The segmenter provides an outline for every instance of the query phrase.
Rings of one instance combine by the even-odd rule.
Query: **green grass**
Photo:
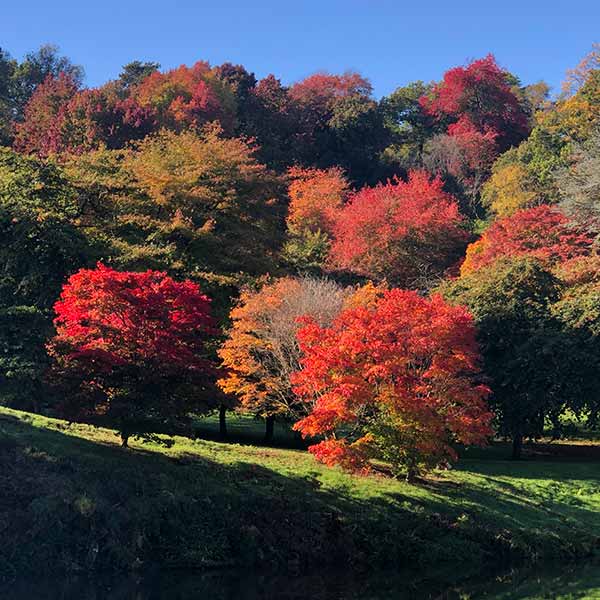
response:
[[[202,568],[236,566],[301,570],[327,566],[436,568],[445,565],[462,574],[482,568],[552,559],[566,560],[593,555],[600,546],[600,462],[543,455],[524,462],[505,461],[506,447],[493,447],[486,453],[467,453],[454,470],[433,474],[425,484],[414,486],[381,476],[358,477],[318,465],[304,450],[243,444],[176,437],[171,448],[133,440],[130,449],[121,449],[115,432],[0,408],[0,575],[6,578],[33,572],[133,569],[157,563],[165,567]],[[247,438],[258,433],[241,420]]]
[[[260,445],[264,443],[265,431],[265,420],[250,415],[231,412],[227,412],[227,441],[243,444]],[[298,449],[305,449],[307,445],[301,438],[299,434],[293,431],[290,423],[282,421],[276,421],[274,428],[274,435],[270,446]],[[196,418],[192,425],[194,436],[210,440],[219,440],[219,418],[217,414],[212,414]]]

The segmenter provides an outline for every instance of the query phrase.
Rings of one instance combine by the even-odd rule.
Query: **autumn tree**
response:
[[[380,280],[386,279],[391,284],[401,286],[425,286],[459,260],[468,240],[468,235],[455,198],[444,191],[441,178],[431,178],[425,171],[412,171],[406,181],[399,180],[371,188],[364,188],[352,195],[347,203],[339,212],[335,222],[330,260],[333,267]]]
[[[184,420],[190,411],[199,412],[211,406],[214,372],[214,365],[207,359],[206,340],[215,332],[210,314],[210,302],[195,283],[188,280],[177,282],[161,272],[151,271],[140,273],[115,271],[99,263],[95,269],[82,269],[68,279],[55,306],[56,335],[47,346],[52,362],[52,378],[64,392],[58,411],[66,418],[94,423],[105,423],[118,429],[124,447],[131,435],[147,435],[156,431],[165,431]]]
[[[68,75],[61,73],[56,77],[49,75],[45,81],[37,87],[25,107],[23,121],[16,125],[15,132],[14,148],[20,152],[46,157],[59,149],[61,140],[60,126],[62,113],[66,105],[76,94],[78,90],[78,83]]]
[[[388,131],[385,126],[383,112],[379,104],[371,97],[372,89],[370,82],[359,74],[354,72],[349,72],[339,75],[324,73],[316,73],[291,86],[289,90],[289,96],[294,104],[294,109],[299,119],[304,138],[304,153],[300,158],[300,162],[323,168],[339,165],[346,170],[350,178],[357,184],[373,183],[373,177],[378,168],[380,155],[389,143]]]
[[[350,292],[329,280],[306,277],[298,278],[285,277],[266,284],[257,291],[248,289],[243,291],[237,305],[231,312],[232,325],[227,338],[219,352],[226,374],[218,383],[225,393],[236,395],[240,402],[240,410],[253,413],[267,420],[267,440],[272,437],[275,418],[297,418],[306,411],[306,406],[299,403],[291,388],[290,376],[298,369],[301,355],[296,336],[300,317],[308,316],[323,325],[327,325],[340,311]]]
[[[302,369],[294,376],[295,392],[311,405],[311,413],[294,426],[305,436],[324,436],[325,440],[308,448],[322,462],[354,470],[368,470],[370,460],[379,459],[391,463],[394,474],[405,473],[409,482],[421,473],[448,460],[457,458],[452,443],[483,444],[491,433],[491,415],[485,402],[488,390],[481,382],[478,351],[472,318],[464,308],[449,306],[438,296],[427,299],[414,292],[395,289],[385,292],[374,304],[346,309],[326,327],[308,318],[298,333],[300,348],[304,355],[301,361]]]
[[[160,269],[180,278],[193,278],[213,298],[217,315],[224,316],[230,297],[247,278],[259,276],[274,269],[284,232],[283,187],[278,177],[255,159],[253,147],[243,139],[225,139],[217,128],[209,128],[198,134],[190,131],[179,134],[163,131],[142,141],[133,149],[125,151],[100,151],[74,158],[68,164],[68,170],[90,215],[89,225],[94,222],[107,239],[112,261],[124,269]]]
[[[479,131],[468,121],[461,121],[448,127],[448,133],[441,133],[431,138],[425,143],[423,151],[423,164],[428,171],[444,178],[445,182],[453,186],[461,201],[461,208],[471,216],[479,216],[480,195],[482,186],[489,176],[491,168],[498,153],[497,142],[497,135],[492,131],[483,132]]]
[[[582,226],[590,230],[591,235],[597,236],[600,232],[600,130],[585,143],[575,147],[570,161],[570,165],[557,173],[556,178],[561,198],[560,206],[563,211],[575,220]]]
[[[141,106],[151,108],[156,113],[159,126],[178,131],[193,128],[197,129],[212,121],[219,121],[224,130],[233,131],[236,109],[234,96],[231,89],[205,61],[199,61],[190,67],[184,65],[165,72],[154,70],[144,77],[137,86],[133,87],[130,97]]]
[[[534,256],[544,263],[550,265],[570,258],[588,253],[593,239],[581,228],[576,227],[559,209],[545,205],[541,205],[533,208],[520,210],[510,216],[495,221],[482,235],[479,239],[467,248],[466,258],[461,267],[461,274],[467,274],[490,264],[501,257]]]
[[[484,372],[489,376],[491,389],[490,404],[495,411],[497,432],[512,439],[514,460],[520,458],[524,439],[542,436],[547,419],[556,425],[567,407],[579,415],[595,394],[597,363],[590,354],[588,343],[570,329],[563,326],[553,313],[553,306],[561,298],[562,286],[560,281],[539,259],[529,256],[501,259],[488,266],[467,274],[442,286],[441,291],[450,302],[467,306],[473,315],[484,360]]]
[[[44,344],[52,332],[51,308],[67,276],[88,262],[95,252],[88,236],[75,225],[77,210],[73,190],[63,172],[53,165],[19,155],[6,148],[0,150],[0,234],[2,241],[0,250],[0,393],[3,403],[30,410],[40,410],[44,402],[49,401],[49,395],[44,389],[44,373],[47,367],[47,360]]]
[[[328,232],[332,230],[337,212],[341,207],[350,189],[342,170],[338,168],[331,168],[326,170],[314,169],[303,169],[295,167],[289,170],[290,183],[288,187],[289,203],[287,222],[288,228],[293,231],[297,232],[307,229],[313,231],[319,230]]]
[[[466,196],[466,205],[472,214],[478,215],[479,197],[482,185],[488,177],[492,164],[500,153],[517,144],[526,137],[530,129],[528,110],[520,93],[515,93],[516,78],[500,68],[491,54],[482,59],[476,60],[464,67],[456,67],[446,72],[442,81],[434,86],[420,98],[420,103],[424,113],[447,128],[428,141],[423,162],[431,172],[452,178]]]
[[[482,134],[493,133],[496,137],[499,150],[504,150],[516,144],[526,137],[529,131],[529,127],[527,115],[511,87],[511,76],[499,67],[491,54],[484,58],[476,60],[464,67],[455,67],[445,73],[442,82],[434,86],[431,92],[422,96],[421,103],[426,113],[438,119],[449,119],[451,123],[448,133],[453,136],[452,127],[463,129],[472,129]]]
[[[289,182],[288,189],[289,202],[287,219],[288,239],[283,250],[283,257],[286,262],[298,271],[318,271],[323,267],[329,251],[332,233],[337,214],[351,190],[343,171],[339,168],[322,169],[293,167],[288,170]]]
[[[45,44],[35,51],[28,52],[22,61],[16,65],[13,75],[12,95],[15,106],[15,120],[18,122],[22,120],[25,106],[38,87],[50,78],[66,77],[78,86],[82,84],[85,70],[79,65],[75,65],[67,56],[61,56],[58,46],[50,44]]]

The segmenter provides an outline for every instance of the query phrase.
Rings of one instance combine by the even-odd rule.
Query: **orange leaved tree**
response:
[[[295,392],[312,406],[311,414],[294,425],[305,436],[323,436],[324,440],[308,449],[322,462],[356,471],[369,470],[371,458],[389,461],[395,475],[404,472],[409,481],[425,470],[457,457],[451,443],[483,444],[492,432],[490,426],[492,416],[485,401],[489,391],[481,381],[479,366],[480,359],[472,317],[465,308],[449,306],[438,294],[428,299],[412,291],[393,289],[383,293],[376,302],[343,311],[330,325],[324,327],[309,318],[298,333],[302,368],[294,377]]]
[[[239,399],[241,411],[250,412],[267,419],[267,439],[272,437],[274,420],[277,416],[296,418],[306,415],[306,405],[300,402],[292,391],[290,377],[299,367],[300,352],[295,334],[300,326],[298,318],[308,315],[321,325],[327,325],[340,312],[349,293],[332,281],[307,277],[299,278],[285,277],[266,284],[258,291],[246,290],[241,295],[239,303],[231,312],[232,325],[227,338],[219,352],[226,375],[219,380],[220,387],[226,393],[235,395]]]

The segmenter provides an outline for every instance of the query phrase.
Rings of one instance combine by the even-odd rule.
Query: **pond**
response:
[[[600,599],[600,564],[590,564],[580,567],[554,565],[554,567],[536,571],[515,571],[471,579],[459,584],[443,583],[443,579],[431,579],[406,573],[388,572],[365,575],[336,571],[306,576],[258,575],[251,572],[222,572],[200,573],[174,572],[124,576],[95,580],[76,578],[34,582],[18,581],[0,588],[0,597],[4,600],[251,600],[369,600],[408,599],[463,600],[488,599],[551,600]]]

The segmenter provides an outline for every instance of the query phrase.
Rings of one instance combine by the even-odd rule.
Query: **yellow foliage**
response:
[[[377,285],[370,282],[356,288],[354,292],[345,299],[344,306],[344,310],[360,307],[370,308],[374,306],[379,299],[388,288],[388,287],[385,281]]]
[[[486,238],[484,233],[479,240],[472,243],[467,247],[465,260],[463,262],[460,268],[460,273],[461,277],[469,274],[474,270],[474,266],[473,262],[476,260],[476,256],[481,253],[484,249],[486,244]]]
[[[527,171],[521,164],[510,164],[494,172],[483,188],[482,195],[483,203],[500,217],[508,216],[520,209],[534,205],[536,201],[536,192],[527,189]]]

